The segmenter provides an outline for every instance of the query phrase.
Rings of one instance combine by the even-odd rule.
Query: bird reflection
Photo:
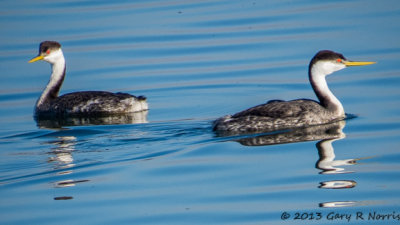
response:
[[[332,142],[333,142],[338,139],[330,139],[328,140],[323,140],[317,143],[316,146],[318,150],[319,158],[319,159],[316,164],[316,168],[323,170],[319,173],[324,174],[332,174],[347,173],[351,173],[354,171],[349,171],[342,167],[344,166],[348,166],[356,164],[359,159],[351,159],[335,160],[335,155],[333,145],[332,147]]]
[[[337,201],[335,202],[330,202],[320,203],[319,206],[323,208],[334,208],[347,207],[351,207],[357,205],[357,202],[353,201]]]
[[[43,128],[61,128],[67,126],[75,126],[98,125],[106,125],[125,124],[148,123],[147,119],[148,111],[143,111],[139,112],[125,114],[121,114],[105,116],[97,117],[59,117],[42,119],[38,118],[35,118],[38,127]]]
[[[72,154],[73,151],[75,151],[76,139],[76,137],[72,136],[62,136],[56,138],[58,139],[49,143],[56,145],[51,150],[50,154],[53,156],[49,157],[48,162],[55,162],[57,163],[55,167],[55,169],[59,170],[63,170],[62,174],[66,174],[71,172],[66,172],[65,169],[74,167],[76,165],[72,162],[74,161]]]
[[[337,189],[348,188],[352,188],[356,186],[357,184],[355,181],[351,180],[334,180],[330,181],[327,181],[321,182],[319,188],[330,189]]]
[[[302,128],[297,128],[290,130],[262,135],[246,138],[242,138],[235,140],[241,144],[247,146],[259,146],[292,143],[310,141],[323,140],[318,143],[325,142],[331,142],[323,147],[327,147],[332,141],[344,138],[346,136],[342,131],[345,125],[345,121],[339,121],[335,123],[313,126]]]
[[[56,147],[51,148],[51,152],[49,152],[50,156],[48,160],[49,163],[55,163],[54,170],[59,171],[57,174],[59,176],[65,176],[69,175],[73,173],[73,168],[75,165],[74,163],[73,152],[76,151],[75,147],[77,143],[77,138],[73,136],[59,136],[56,140],[49,142]],[[87,182],[90,181],[86,179],[78,180],[68,179],[65,179],[54,182],[54,187],[59,188],[72,187],[79,183]],[[70,200],[74,198],[71,196],[58,196],[53,199],[56,200]]]
[[[315,141],[320,140],[315,144],[318,151],[319,158],[315,165],[317,169],[321,170],[320,174],[334,174],[353,173],[344,167],[354,165],[361,159],[353,159],[335,160],[336,157],[332,143],[337,140],[345,138],[346,136],[343,132],[346,122],[344,121],[339,121],[334,123],[308,127],[304,128],[297,128],[292,130],[260,135],[252,137],[241,138],[234,140],[245,146],[258,146],[282,144],[309,141]],[[354,188],[357,184],[357,182],[353,180],[332,180],[320,182],[318,188],[325,189],[343,189]],[[345,207],[352,206],[357,203],[353,201],[340,201],[336,202],[328,202],[319,204],[320,207]]]
[[[320,174],[329,174],[350,173],[354,172],[346,170],[343,166],[355,165],[359,159],[353,159],[335,160],[335,155],[332,143],[337,140],[345,138],[345,134],[343,132],[346,122],[344,121],[339,121],[334,123],[295,129],[283,132],[238,139],[236,141],[245,146],[258,146],[291,143],[299,142],[321,140],[316,145],[318,151],[319,157],[315,167],[321,170]]]

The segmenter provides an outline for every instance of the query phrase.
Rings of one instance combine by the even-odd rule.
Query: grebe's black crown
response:
[[[47,50],[52,49],[57,49],[61,48],[61,44],[55,41],[44,41],[40,43],[39,50],[39,54],[44,53],[46,53]]]
[[[333,61],[338,59],[347,60],[342,54],[329,50],[321,50],[314,56],[310,62],[309,67],[311,70],[312,65],[319,61]]]
[[[315,62],[321,60],[334,60],[339,59],[346,60],[346,59],[342,54],[329,50],[321,50],[313,57],[311,61]]]

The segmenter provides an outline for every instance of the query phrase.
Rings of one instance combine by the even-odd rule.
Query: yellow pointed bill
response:
[[[349,61],[344,61],[344,64],[347,66],[361,66],[374,64],[377,62],[365,62]]]
[[[34,58],[27,62],[30,63],[35,62],[39,60],[43,60],[44,56],[40,55]]]

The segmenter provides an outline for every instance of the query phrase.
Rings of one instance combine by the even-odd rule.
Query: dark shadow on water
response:
[[[302,128],[295,128],[295,129],[276,132],[269,134],[265,134],[259,135],[252,137],[246,138],[242,138],[235,140],[241,144],[247,146],[260,146],[271,145],[292,143],[309,141],[337,139],[341,139],[345,137],[345,135],[342,131],[342,129],[345,125],[345,121],[340,121],[335,123],[308,127]]]
[[[148,123],[147,119],[148,111],[144,111],[135,113],[112,115],[107,116],[87,117],[80,117],[46,118],[35,118],[36,123],[39,128],[47,128],[49,129],[60,128],[68,126],[76,126],[99,125],[108,125],[127,124]]]

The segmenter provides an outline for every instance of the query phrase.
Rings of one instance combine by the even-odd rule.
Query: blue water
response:
[[[398,224],[400,212],[400,62],[400,2],[392,0],[374,1],[190,1],[6,1],[0,3],[0,224],[207,224],[309,224]],[[344,122],[307,130],[269,134],[220,137],[212,133],[211,124],[214,119],[274,99],[315,98],[307,79],[308,61],[320,49],[329,49],[342,53],[351,60],[378,61],[375,65],[344,69],[327,78],[330,87],[343,104],[346,112],[356,116]],[[150,107],[146,123],[86,124],[69,124],[57,129],[38,124],[33,119],[33,106],[49,78],[50,66],[43,62],[28,64],[28,60],[37,55],[38,45],[43,40],[56,40],[62,44],[67,63],[67,75],[61,93],[85,90],[121,91],[147,96]],[[372,217],[374,213],[394,215],[385,217]],[[337,214],[351,215],[349,221],[344,217],[333,217]]]

